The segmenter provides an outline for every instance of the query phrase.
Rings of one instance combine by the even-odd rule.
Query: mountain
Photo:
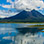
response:
[[[5,18],[0,20],[1,23],[1,21],[4,22],[44,22],[44,15],[43,15],[39,12],[35,10],[29,11],[27,11],[23,10],[23,11],[16,15],[11,17]]]

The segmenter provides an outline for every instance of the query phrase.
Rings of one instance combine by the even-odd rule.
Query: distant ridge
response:
[[[31,12],[27,11],[24,10],[18,14],[14,16],[2,19],[0,19],[0,22],[44,22],[44,15],[43,15],[39,12],[35,10],[29,11]]]

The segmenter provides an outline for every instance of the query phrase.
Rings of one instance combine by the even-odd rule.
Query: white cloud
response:
[[[11,8],[14,8],[14,2],[11,0],[7,0],[7,2],[11,3]]]
[[[11,5],[2,5],[3,8],[11,8]]]
[[[1,3],[0,5],[1,7]]]
[[[10,40],[12,38],[9,36],[7,37],[3,37],[3,39],[7,39]]]
[[[13,1],[11,0],[7,0],[7,2],[13,3]],[[15,1],[16,0],[14,0],[14,1]]]
[[[38,10],[42,10],[44,7],[44,2],[41,0],[15,0],[15,8],[18,10],[31,10],[35,9]],[[36,7],[41,7],[39,9]]]
[[[1,7],[6,8],[14,8],[14,2],[10,1],[12,0],[8,0],[6,1],[10,3],[10,5],[0,4]]]
[[[9,12],[9,13],[4,10],[0,10],[0,18],[3,18],[13,16],[19,13],[20,12],[14,12],[16,13],[12,12]]]
[[[9,16],[4,16],[0,15],[0,18],[4,18]]]
[[[10,0],[7,0],[7,2],[10,2]]]
[[[13,5],[8,5],[0,4],[1,7],[6,8],[11,8],[12,6]]]
[[[14,6],[14,2],[13,1],[11,5],[12,7],[13,9],[15,5]]]

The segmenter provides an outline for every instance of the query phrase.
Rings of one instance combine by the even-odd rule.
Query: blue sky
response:
[[[34,9],[35,8],[35,9],[38,9],[37,7],[40,7],[38,11],[41,12],[42,14],[44,14],[44,0],[41,0],[41,1],[40,0],[37,0],[37,1],[35,0],[32,1],[32,4],[33,4],[32,6],[29,6],[30,2],[31,2],[31,0],[29,0],[27,1],[27,0],[23,0],[21,1],[21,0],[19,1],[19,0],[0,0],[0,15],[3,19],[4,17],[8,17],[9,16],[15,15],[16,13],[18,13],[16,9],[20,10],[19,9],[21,10],[24,9],[25,11],[26,9],[24,9],[25,8],[27,7],[28,9]],[[35,3],[33,3],[33,1],[35,2],[38,2],[38,3],[36,3],[36,5],[35,6],[37,6],[37,7],[34,7],[33,5],[35,4]],[[11,14],[11,12],[8,13],[9,10],[11,10],[12,11],[12,14]],[[24,6],[22,6],[22,3],[24,4]],[[17,2],[16,5],[15,2]],[[28,4],[25,6],[25,4]],[[29,3],[27,3],[28,1]],[[17,8],[15,9],[15,7]],[[24,7],[23,9],[22,7]],[[37,4],[39,4],[37,5]],[[18,2],[17,1],[18,1]],[[20,4],[21,4],[21,5]],[[17,5],[17,6],[16,6]],[[28,7],[29,6],[29,7]],[[33,6],[33,7],[32,6]],[[30,8],[29,7],[30,7]],[[32,8],[31,8],[32,7]],[[9,15],[10,14],[10,15]]]
[[[5,5],[10,5],[12,4],[6,1],[8,0],[0,0],[0,4]],[[1,6],[0,5],[0,10],[8,10],[10,8],[5,8]],[[15,0],[11,0],[13,1]]]
[[[17,14],[16,9],[14,9],[14,1],[16,0],[0,0],[0,18],[3,18],[15,15]],[[11,9],[12,13],[10,11]]]

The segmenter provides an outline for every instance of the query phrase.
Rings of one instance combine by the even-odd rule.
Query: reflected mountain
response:
[[[30,28],[24,27],[26,28],[17,28],[18,31],[22,34],[30,33],[34,34],[43,30],[44,29],[34,28]]]

